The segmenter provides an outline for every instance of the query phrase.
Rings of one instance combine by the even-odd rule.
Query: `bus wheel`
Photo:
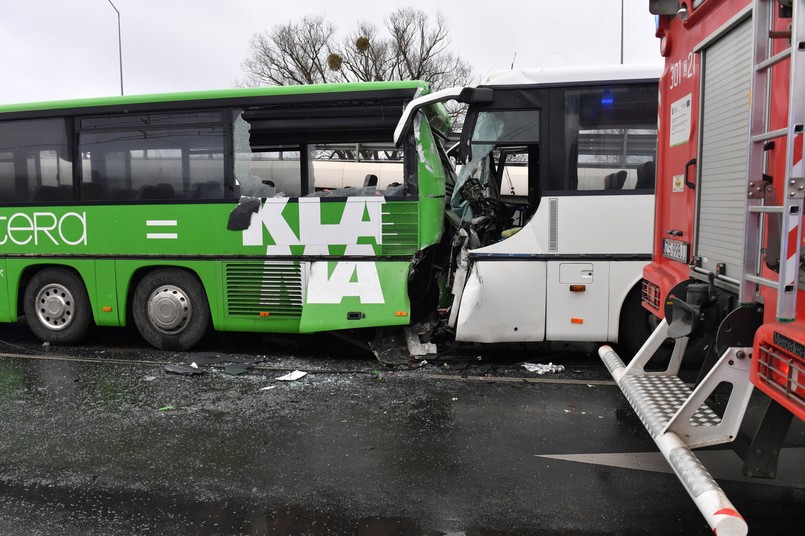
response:
[[[206,333],[210,324],[210,314],[205,292],[199,280],[192,274],[184,270],[171,268],[155,270],[146,275],[136,288],[133,298],[133,318],[139,332],[148,343],[157,348],[165,350],[186,350],[197,344]]]
[[[26,287],[23,299],[23,307],[27,323],[34,334],[43,341],[60,344],[73,344],[81,340],[89,327],[90,319],[90,306],[86,289],[81,278],[74,272],[58,268],[46,268],[34,275]]]
[[[635,287],[628,294],[623,304],[621,311],[619,328],[618,345],[624,359],[631,359],[642,346],[657,326],[657,318],[642,306],[641,292],[639,287]]]

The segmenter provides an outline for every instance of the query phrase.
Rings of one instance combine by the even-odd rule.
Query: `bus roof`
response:
[[[73,110],[80,111],[94,108],[109,109],[130,106],[146,109],[150,105],[162,105],[170,103],[179,103],[212,105],[219,101],[223,106],[240,100],[251,101],[263,98],[325,94],[379,91],[411,90],[414,97],[427,93],[430,85],[422,81],[392,81],[390,82],[371,82],[278,86],[154,94],[130,95],[56,101],[10,104],[0,105],[0,120],[4,114],[17,114],[27,112],[63,112]]]
[[[657,64],[627,64],[575,67],[549,68],[527,68],[495,72],[487,75],[478,86],[544,85],[601,82],[611,82],[645,80],[658,80],[662,72],[663,64]]]

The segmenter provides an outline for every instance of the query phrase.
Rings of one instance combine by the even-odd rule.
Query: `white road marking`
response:
[[[733,450],[722,450],[696,451],[697,456],[716,480],[723,480],[800,489],[805,489],[805,447],[782,448],[777,471],[778,476],[774,479],[744,477],[741,472],[742,460]],[[660,452],[637,452],[635,453],[601,453],[577,454],[534,455],[542,458],[613,467],[662,473],[674,473]]]

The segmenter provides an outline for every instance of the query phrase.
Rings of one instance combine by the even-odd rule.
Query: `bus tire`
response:
[[[624,301],[621,311],[619,324],[618,345],[619,353],[625,362],[635,355],[656,327],[657,318],[642,306],[641,291],[639,285],[631,290]]]
[[[132,316],[140,334],[150,345],[163,350],[187,350],[199,342],[207,332],[210,325],[210,314],[208,302],[202,285],[195,275],[185,270],[174,268],[164,268],[150,272],[138,283],[133,297]]]
[[[73,271],[61,268],[46,268],[35,274],[26,286],[23,299],[23,307],[27,323],[33,333],[40,339],[46,342],[60,344],[75,344],[83,338],[90,324],[90,303],[84,283],[80,276]]]

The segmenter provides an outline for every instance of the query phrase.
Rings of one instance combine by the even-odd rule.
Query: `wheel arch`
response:
[[[614,286],[610,288],[610,302],[611,320],[610,325],[609,342],[617,343],[621,335],[621,326],[624,319],[624,308],[628,299],[635,293],[640,294],[642,286],[642,269],[640,273],[625,280],[615,288]],[[617,312],[617,314],[612,313]]]

